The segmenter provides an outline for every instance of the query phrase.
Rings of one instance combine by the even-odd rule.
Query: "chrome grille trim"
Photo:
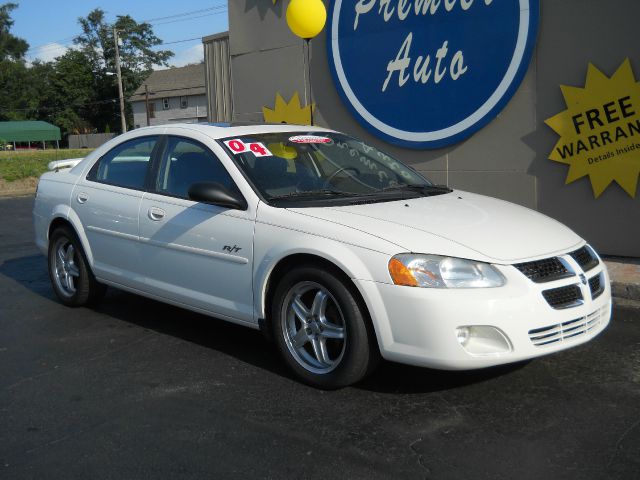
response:
[[[601,321],[606,315],[608,307],[610,306],[606,305],[586,316],[565,322],[535,329],[529,330],[528,334],[531,341],[535,346],[540,347],[566,341],[589,333],[600,325]]]

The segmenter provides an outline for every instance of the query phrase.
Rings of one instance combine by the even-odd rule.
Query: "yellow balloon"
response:
[[[322,0],[292,0],[289,5],[286,12],[286,18],[288,26],[294,34],[304,39],[310,39],[316,36],[323,28],[325,24],[327,15],[325,6]]]

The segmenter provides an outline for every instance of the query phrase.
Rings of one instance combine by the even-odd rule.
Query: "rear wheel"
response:
[[[55,229],[50,236],[48,254],[49,274],[54,291],[61,302],[68,306],[77,307],[95,303],[101,299],[107,287],[97,282],[90,269],[85,254],[75,232],[69,227],[63,226]]]
[[[285,275],[276,289],[272,311],[272,325],[275,341],[285,361],[298,377],[307,383],[317,387],[329,389],[339,388],[359,381],[370,372],[377,362],[378,350],[364,312],[348,285],[333,273],[315,266],[307,266],[294,269]]]

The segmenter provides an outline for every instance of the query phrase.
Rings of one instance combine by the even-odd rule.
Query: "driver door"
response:
[[[250,209],[242,211],[188,200],[188,188],[192,183],[205,181],[218,182],[230,189],[236,189],[235,184],[218,158],[204,145],[194,140],[170,135],[163,151],[159,156],[159,166],[154,190],[146,193],[141,203],[139,215],[142,269],[146,288],[149,293],[234,320],[253,323],[253,303],[252,276],[254,219]]]

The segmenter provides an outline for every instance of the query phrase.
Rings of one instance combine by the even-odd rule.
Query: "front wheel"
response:
[[[271,315],[274,338],[283,358],[296,375],[308,384],[324,389],[335,389],[357,382],[366,376],[373,369],[379,354],[365,312],[346,283],[329,271],[313,266],[307,266],[293,269],[285,275],[276,289]]]
[[[84,252],[75,232],[68,227],[64,226],[55,229],[52,233],[49,240],[48,258],[49,274],[54,291],[61,302],[67,306],[76,307],[92,304],[101,299],[107,287],[97,282],[90,269]]]

